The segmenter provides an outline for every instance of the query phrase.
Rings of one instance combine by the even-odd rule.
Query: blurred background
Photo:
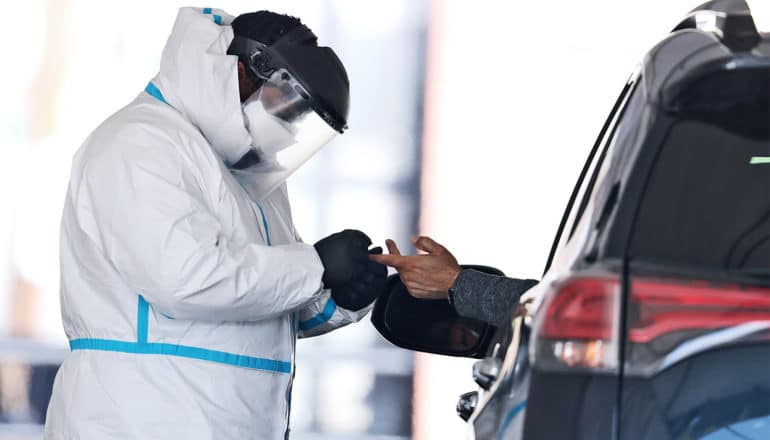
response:
[[[511,276],[539,278],[564,207],[583,162],[618,92],[647,49],[659,40],[699,1],[695,0],[496,1],[227,0],[205,5],[224,9],[234,15],[263,8],[298,16],[316,32],[321,43],[333,47],[348,68],[352,90],[350,128],[289,180],[296,225],[308,243],[344,228],[359,228],[381,243],[393,237],[405,251],[413,234],[429,234],[449,248],[461,262],[496,266]],[[93,128],[140,93],[155,73],[178,7],[190,5],[179,1],[27,0],[0,28],[3,61],[0,108],[0,331],[0,439],[38,439],[56,366],[67,353],[58,304],[58,229],[72,154]],[[465,427],[453,410],[458,394],[474,389],[468,360],[410,353],[384,342],[366,319],[357,325],[299,343],[292,423],[295,439],[464,439]],[[755,10],[769,8],[764,0],[752,2]]]

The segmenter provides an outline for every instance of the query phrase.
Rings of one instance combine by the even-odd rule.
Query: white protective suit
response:
[[[232,34],[231,17],[216,9],[181,8],[162,57],[160,73],[134,101],[105,121],[89,137],[75,155],[61,226],[61,294],[63,322],[72,350],[58,373],[47,417],[45,439],[185,439],[280,439],[287,435],[296,338],[317,335],[362,318],[369,309],[353,312],[337,307],[321,284],[323,266],[312,245],[302,244],[293,226],[285,184],[256,204],[232,176],[222,160],[232,162],[250,146],[238,95],[237,57],[225,55]]]

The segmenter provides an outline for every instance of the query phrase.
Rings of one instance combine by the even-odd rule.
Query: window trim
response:
[[[623,88],[615,102],[609,115],[606,119],[598,136],[593,145],[572,192],[562,217],[550,250],[543,274],[547,273],[553,263],[556,253],[560,246],[563,234],[572,213],[572,210],[578,197],[581,193],[585,179],[594,164],[596,166],[591,177],[595,177],[602,162],[597,163],[595,160],[603,161],[604,155],[612,139],[611,135],[608,139],[607,134],[611,127],[613,128],[611,134],[614,134],[614,129],[617,125],[618,116],[624,108],[633,90],[638,81],[639,75],[635,73],[625,84]],[[568,239],[572,236],[579,217],[573,221],[572,230]],[[599,150],[603,146],[605,147],[599,158],[596,157]],[[581,205],[586,196],[583,192],[583,197]]]

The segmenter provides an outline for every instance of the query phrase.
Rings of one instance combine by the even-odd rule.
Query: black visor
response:
[[[301,86],[298,92],[304,97],[315,112],[334,129],[341,133],[347,128],[347,119],[349,107],[349,80],[344,66],[331,48],[306,45],[294,43],[302,40],[302,36],[309,31],[304,25],[285,35],[275,43],[269,46],[245,37],[235,36],[228,49],[228,54],[238,56],[248,60],[248,68],[260,79],[267,80],[278,70],[284,69],[291,73]]]

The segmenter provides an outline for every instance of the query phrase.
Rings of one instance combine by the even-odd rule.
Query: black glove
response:
[[[368,261],[363,272],[355,275],[351,282],[343,286],[332,289],[331,294],[335,302],[342,308],[353,311],[358,311],[369,305],[381,295],[385,287],[387,279],[387,268],[383,265],[372,261]],[[380,246],[369,251],[370,254],[382,254],[383,250]]]
[[[333,234],[317,242],[314,246],[324,267],[324,273],[322,279],[325,288],[333,289],[345,286],[351,283],[356,275],[365,272],[370,262],[368,258],[368,248],[371,243],[370,237],[358,230],[344,230],[344,231]]]

